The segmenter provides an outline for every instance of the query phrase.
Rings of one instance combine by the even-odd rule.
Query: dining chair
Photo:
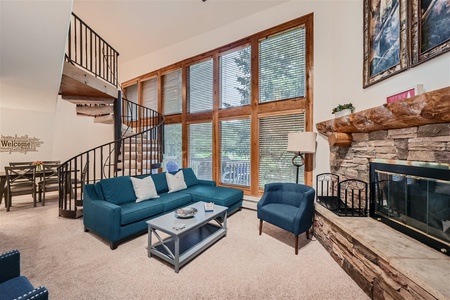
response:
[[[33,164],[33,162],[31,161],[27,162],[11,162],[10,161],[9,166],[28,166]]]
[[[5,202],[6,212],[10,211],[10,208],[12,204],[12,196],[25,195],[31,194],[33,198],[33,202],[34,208],[36,205],[36,165],[28,165],[26,166],[5,166],[6,180],[7,184],[6,191],[6,198]]]
[[[44,161],[42,165],[42,175],[39,182],[38,181],[39,201],[43,200],[42,201],[43,207],[45,204],[46,192],[53,191],[59,191],[59,179],[58,168],[60,165],[60,161]]]

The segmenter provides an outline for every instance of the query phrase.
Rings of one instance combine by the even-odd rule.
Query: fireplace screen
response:
[[[371,215],[396,229],[413,237],[449,255],[450,246],[450,170],[441,168],[433,168],[417,166],[377,163],[371,163]]]

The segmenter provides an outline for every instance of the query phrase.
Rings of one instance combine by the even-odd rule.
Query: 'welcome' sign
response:
[[[44,142],[39,139],[34,137],[30,138],[28,135],[20,136],[14,135],[16,136],[1,136],[0,145],[0,152],[10,152],[8,153],[17,152],[23,153],[32,152],[38,152],[37,148],[41,146]]]

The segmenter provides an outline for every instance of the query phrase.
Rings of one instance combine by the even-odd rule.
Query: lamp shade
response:
[[[316,145],[316,137],[317,133],[313,132],[290,132],[292,133],[288,133],[288,145],[287,150],[288,152],[301,153],[315,153]]]

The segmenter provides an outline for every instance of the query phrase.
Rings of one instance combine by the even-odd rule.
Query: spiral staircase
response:
[[[94,183],[102,179],[126,175],[132,176],[152,173],[160,171],[164,150],[163,143],[164,139],[163,125],[164,117],[156,111],[132,102],[123,97],[118,82],[118,53],[86,24],[73,13],[69,30],[66,54],[59,92],[61,98],[74,104],[77,115],[92,117],[96,123],[112,124],[114,128],[114,141],[90,149],[62,163],[59,169],[59,216],[71,218],[77,218],[82,216],[83,196],[83,185]]]

